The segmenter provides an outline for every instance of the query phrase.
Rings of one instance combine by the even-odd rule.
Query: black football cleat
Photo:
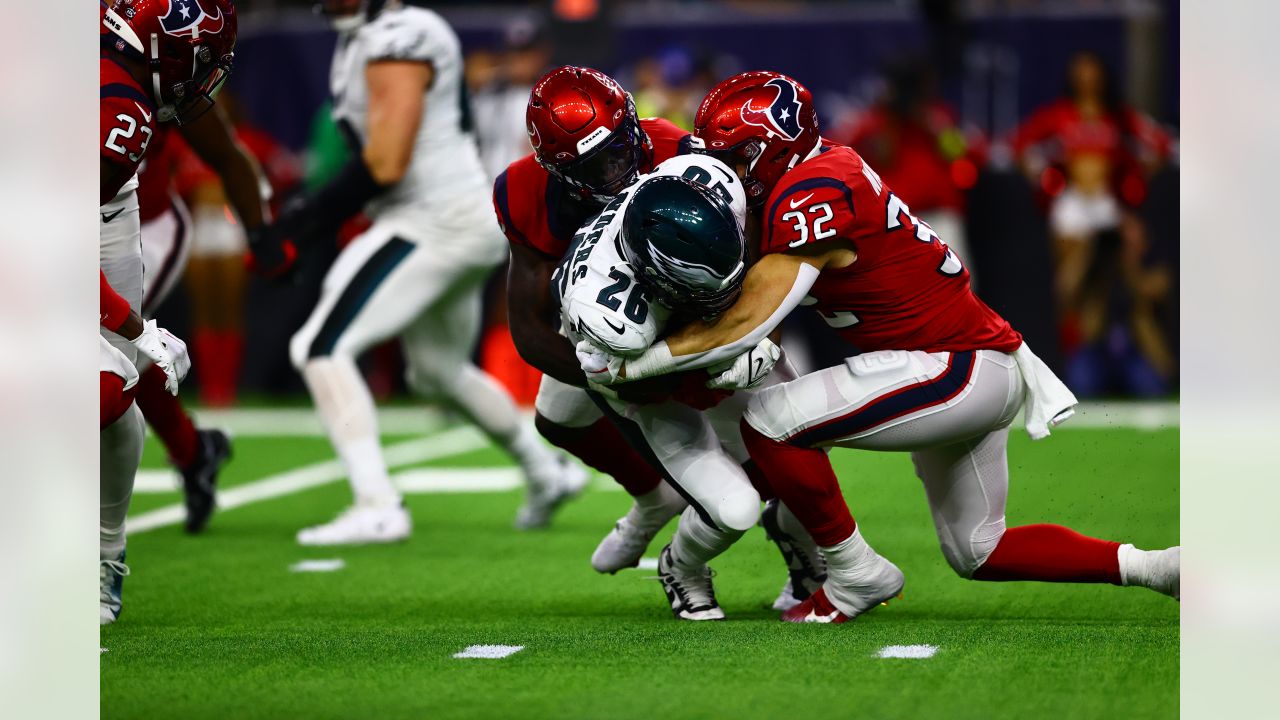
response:
[[[184,498],[187,514],[185,529],[189,534],[198,534],[204,530],[216,506],[216,484],[218,475],[224,465],[232,456],[230,438],[225,432],[216,429],[198,430],[198,458],[189,466],[182,469]]]

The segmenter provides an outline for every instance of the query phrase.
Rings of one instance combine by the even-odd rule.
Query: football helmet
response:
[[[678,176],[657,176],[644,181],[636,188],[624,213],[621,232],[624,259],[635,268],[637,279],[651,291],[655,299],[671,310],[708,319],[722,313],[737,299],[746,270],[744,241],[736,216],[723,198],[703,185]]]
[[[356,30],[366,22],[376,16],[387,3],[387,0],[323,0],[316,5],[315,9],[328,18],[332,27],[339,32],[348,32]]]
[[[636,180],[652,163],[652,143],[640,126],[632,98],[615,80],[597,70],[573,66],[564,66],[548,72],[534,85],[526,111],[527,129],[537,162],[551,174],[577,190],[584,196],[599,202],[607,201]]]
[[[822,142],[811,93],[792,78],[769,70],[740,73],[725,80],[712,89],[703,100],[695,117],[691,150],[715,156],[734,169],[745,165],[744,185],[749,202],[754,205],[762,204],[783,174],[807,157]]]
[[[104,8],[102,22],[109,32],[102,38],[118,51],[145,62],[152,81],[151,91],[158,107],[159,120],[191,121],[211,108],[217,92],[232,71],[237,29],[237,14],[232,0],[113,0]]]

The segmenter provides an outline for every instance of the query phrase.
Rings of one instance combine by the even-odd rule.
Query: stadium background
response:
[[[470,99],[487,168],[494,175],[528,148],[523,136],[523,107],[532,80],[553,64],[588,64],[612,73],[635,95],[641,114],[662,115],[687,128],[705,89],[735,71],[764,68],[787,72],[813,90],[826,136],[853,144],[959,252],[974,274],[980,296],[1009,319],[1082,397],[1169,396],[1177,393],[1178,161],[1178,4],[1175,0],[954,2],[950,0],[813,2],[543,0],[539,2],[444,2],[432,4],[455,26],[467,55]],[[327,116],[328,66],[336,36],[307,0],[248,0],[244,9],[235,76],[229,86],[236,121],[253,132],[280,195],[321,181],[341,164],[346,151]],[[287,339],[308,314],[324,272],[342,242],[359,228],[349,227],[333,241],[314,242],[296,282],[282,287],[251,278],[213,291],[192,283],[159,311],[160,321],[193,342],[196,363],[190,389],[211,407],[302,396],[302,385],[287,360]],[[1074,181],[1076,159],[1051,130],[1026,143],[1035,113],[1070,94],[1069,68],[1082,52],[1098,58],[1107,76],[1106,108],[1119,113],[1130,107],[1152,121],[1156,140],[1123,131],[1099,192],[1114,199],[1113,225],[1063,239],[1049,221],[1055,204]],[[504,328],[502,273],[496,273],[489,292],[486,332],[477,356],[527,404],[532,401],[537,376],[518,360]],[[852,351],[816,320],[795,318],[787,336],[788,348],[809,367],[831,364]],[[362,366],[382,398],[405,395],[397,347],[392,343],[369,354]],[[191,196],[211,177],[194,170],[178,177],[178,189]],[[220,332],[244,333],[235,343],[209,341]]]

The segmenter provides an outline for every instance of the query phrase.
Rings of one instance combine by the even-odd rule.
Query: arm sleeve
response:
[[[104,274],[100,270],[100,325],[105,328],[114,332],[118,330],[128,317],[130,310],[130,306],[127,300],[114,291]]]
[[[802,301],[818,278],[820,271],[808,264],[801,264],[792,287],[779,306],[766,321],[738,340],[703,352],[689,355],[672,356],[664,340],[639,357],[626,363],[627,379],[634,380],[674,372],[705,368],[731,360],[753,348],[772,333],[781,323]]]

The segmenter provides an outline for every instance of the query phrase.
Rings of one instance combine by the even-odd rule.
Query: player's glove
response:
[[[624,364],[624,358],[611,355],[596,346],[587,340],[580,340],[574,350],[590,383],[598,385],[608,385],[618,381],[618,377]]]
[[[729,362],[709,369],[713,377],[705,384],[709,389],[732,390],[742,390],[757,387],[769,376],[782,354],[781,348],[766,337],[752,349]]]
[[[185,343],[165,329],[159,328],[154,320],[146,320],[143,324],[143,332],[131,341],[141,353],[153,361],[166,375],[165,389],[172,395],[177,395],[179,383],[184,379],[191,367],[191,362]]]
[[[248,232],[249,255],[246,260],[246,266],[251,272],[270,279],[281,279],[288,275],[293,269],[297,259],[297,249],[291,240],[283,236],[278,226],[262,226]]]

